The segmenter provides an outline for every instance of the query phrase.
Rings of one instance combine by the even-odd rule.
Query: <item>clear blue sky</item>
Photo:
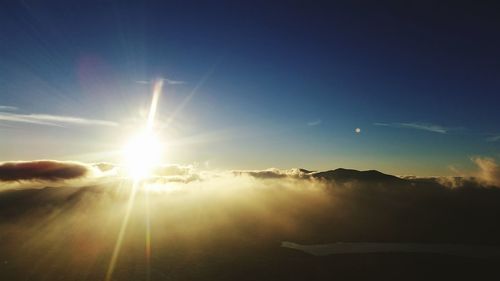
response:
[[[470,157],[478,155],[496,158],[500,157],[500,17],[500,5],[472,3],[466,5],[441,1],[396,1],[392,3],[353,1],[330,3],[254,1],[244,4],[239,1],[156,1],[138,1],[134,4],[126,4],[121,1],[5,1],[0,6],[0,160],[59,159],[85,161],[116,161],[115,152],[142,122],[150,97],[150,85],[142,82],[161,77],[182,81],[184,84],[168,85],[161,100],[158,118],[162,137],[169,145],[166,161],[181,164],[199,163],[210,168],[253,169],[269,167],[323,169],[341,167],[372,169],[401,174],[451,174],[455,170],[471,169]]]

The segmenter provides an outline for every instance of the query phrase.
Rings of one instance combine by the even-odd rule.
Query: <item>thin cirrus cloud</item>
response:
[[[500,134],[498,135],[491,136],[486,139],[488,142],[495,142],[500,141]]]
[[[167,84],[173,85],[177,85],[186,84],[186,82],[184,81],[178,80],[174,80],[166,78],[160,78],[156,80],[161,80]],[[135,83],[142,84],[152,84],[153,81],[143,80],[136,80]]]
[[[382,126],[396,128],[413,129],[427,131],[435,133],[445,134],[449,132],[452,128],[442,126],[433,124],[423,123],[374,123],[374,125],[378,126]]]
[[[51,126],[64,127],[64,124],[85,125],[108,126],[117,126],[118,123],[111,121],[94,119],[80,118],[82,117],[67,116],[44,114],[22,114],[14,113],[0,112],[0,122],[4,121],[9,122],[26,123],[31,124]]]
[[[13,106],[0,105],[0,111],[14,111],[18,110],[18,108]]]
[[[321,124],[322,122],[322,120],[320,119],[316,119],[318,120],[314,120],[307,123],[308,126],[317,126]]]

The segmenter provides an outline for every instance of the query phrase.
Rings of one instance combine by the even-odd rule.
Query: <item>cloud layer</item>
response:
[[[500,167],[493,158],[483,157],[473,157],[472,161],[477,166],[477,170],[466,175],[454,177],[416,177],[410,176],[398,177],[381,173],[375,170],[365,171],[359,171],[347,169],[339,169],[319,172],[296,168],[292,169],[282,169],[272,168],[264,170],[201,171],[190,165],[161,165],[154,169],[149,177],[145,179],[148,183],[159,185],[170,183],[181,183],[186,184],[195,181],[203,182],[215,177],[244,176],[262,180],[323,180],[337,184],[345,184],[362,183],[376,185],[394,184],[415,185],[430,184],[450,188],[467,186],[486,187],[500,187]],[[15,188],[29,188],[46,186],[46,182],[50,182],[54,186],[64,186],[66,180],[80,180],[80,185],[91,182],[98,184],[102,181],[119,181],[130,177],[120,166],[110,163],[98,163],[88,164],[76,162],[48,160],[0,162],[0,182],[4,187],[10,183],[14,183]]]
[[[283,268],[286,272],[304,265],[303,254],[283,251],[279,247],[280,241],[291,241],[303,244],[314,244],[338,242],[472,243],[499,244],[500,226],[498,222],[500,190],[473,180],[465,181],[453,187],[440,183],[438,179],[402,179],[374,171],[359,171],[344,169],[321,172],[313,172],[300,169],[282,170],[277,169],[242,171],[198,171],[192,166],[169,165],[158,168],[153,177],[136,186],[131,179],[118,176],[119,180],[107,182],[103,180],[77,187],[68,184],[64,176],[39,176],[37,171],[31,178],[55,179],[44,182],[51,186],[61,183],[58,188],[10,190],[0,192],[0,251],[11,267],[7,268],[18,279],[32,280],[34,276],[44,276],[49,279],[78,280],[83,271],[90,280],[100,280],[105,273],[129,203],[130,194],[134,194],[133,206],[124,238],[116,278],[120,280],[139,280],[143,278],[145,236],[150,234],[153,254],[151,261],[152,279],[164,280],[166,275],[173,279],[184,280],[192,278],[193,266],[201,280],[214,280],[228,272],[227,268],[240,268],[242,275],[230,276],[225,280],[238,280],[259,268],[262,277],[269,276],[269,270]],[[493,179],[498,167],[491,159],[475,158],[483,179]],[[88,178],[92,176],[92,169],[109,172],[117,168],[111,164],[86,164],[88,174],[80,177]],[[352,268],[339,265],[335,275],[341,270],[351,280]],[[17,173],[31,171],[32,164],[16,165]],[[343,256],[325,267],[329,273],[335,265],[349,257]],[[295,267],[279,263],[285,261],[298,261]],[[57,162],[55,166],[69,168],[73,164]],[[319,260],[314,258],[312,272],[316,272]],[[448,277],[453,270],[446,268],[443,276]],[[392,261],[387,270],[397,268]],[[277,274],[279,280],[292,280]],[[306,274],[297,279],[302,280],[312,275]],[[359,258],[351,263],[359,267]],[[416,259],[416,263],[421,267],[422,259]],[[174,180],[196,177],[196,180]],[[17,179],[29,177],[21,174]],[[37,260],[37,267],[30,266]]]

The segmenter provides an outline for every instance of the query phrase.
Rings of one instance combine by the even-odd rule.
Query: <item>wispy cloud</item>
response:
[[[491,136],[486,139],[488,142],[493,142],[500,141],[500,134],[498,135]]]
[[[395,128],[403,128],[421,130],[437,133],[444,134],[448,133],[449,131],[453,129],[453,128],[446,127],[438,125],[425,123],[374,123],[374,125],[379,126],[383,126]]]
[[[15,111],[19,108],[12,106],[10,106],[0,105],[0,111]]]
[[[322,120],[320,119],[316,119],[318,120],[314,120],[307,123],[308,126],[316,126],[321,124],[322,122]]]
[[[150,80],[136,80],[135,83],[142,84],[152,84],[152,82],[156,81],[161,80],[167,84],[174,85],[186,84],[186,82],[185,81],[169,79],[167,78],[158,78],[160,79]]]
[[[500,184],[500,166],[496,163],[495,159],[488,157],[473,157],[471,160],[477,165],[479,169],[478,174],[478,178],[486,182],[486,183],[499,186]]]
[[[53,126],[63,127],[64,124],[85,125],[108,126],[117,126],[118,123],[110,121],[104,120],[92,119],[88,119],[79,117],[67,116],[54,115],[46,114],[18,114],[14,113],[0,112],[0,121],[14,122],[34,124],[40,125]]]

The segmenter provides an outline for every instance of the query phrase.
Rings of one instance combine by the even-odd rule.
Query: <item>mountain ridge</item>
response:
[[[337,168],[337,169],[318,172],[312,172],[307,174],[315,178],[321,178],[327,180],[333,180],[337,182],[360,181],[364,181],[389,182],[405,182],[406,180],[396,176],[383,173],[377,170],[366,170],[362,171],[353,169],[341,168]]]

